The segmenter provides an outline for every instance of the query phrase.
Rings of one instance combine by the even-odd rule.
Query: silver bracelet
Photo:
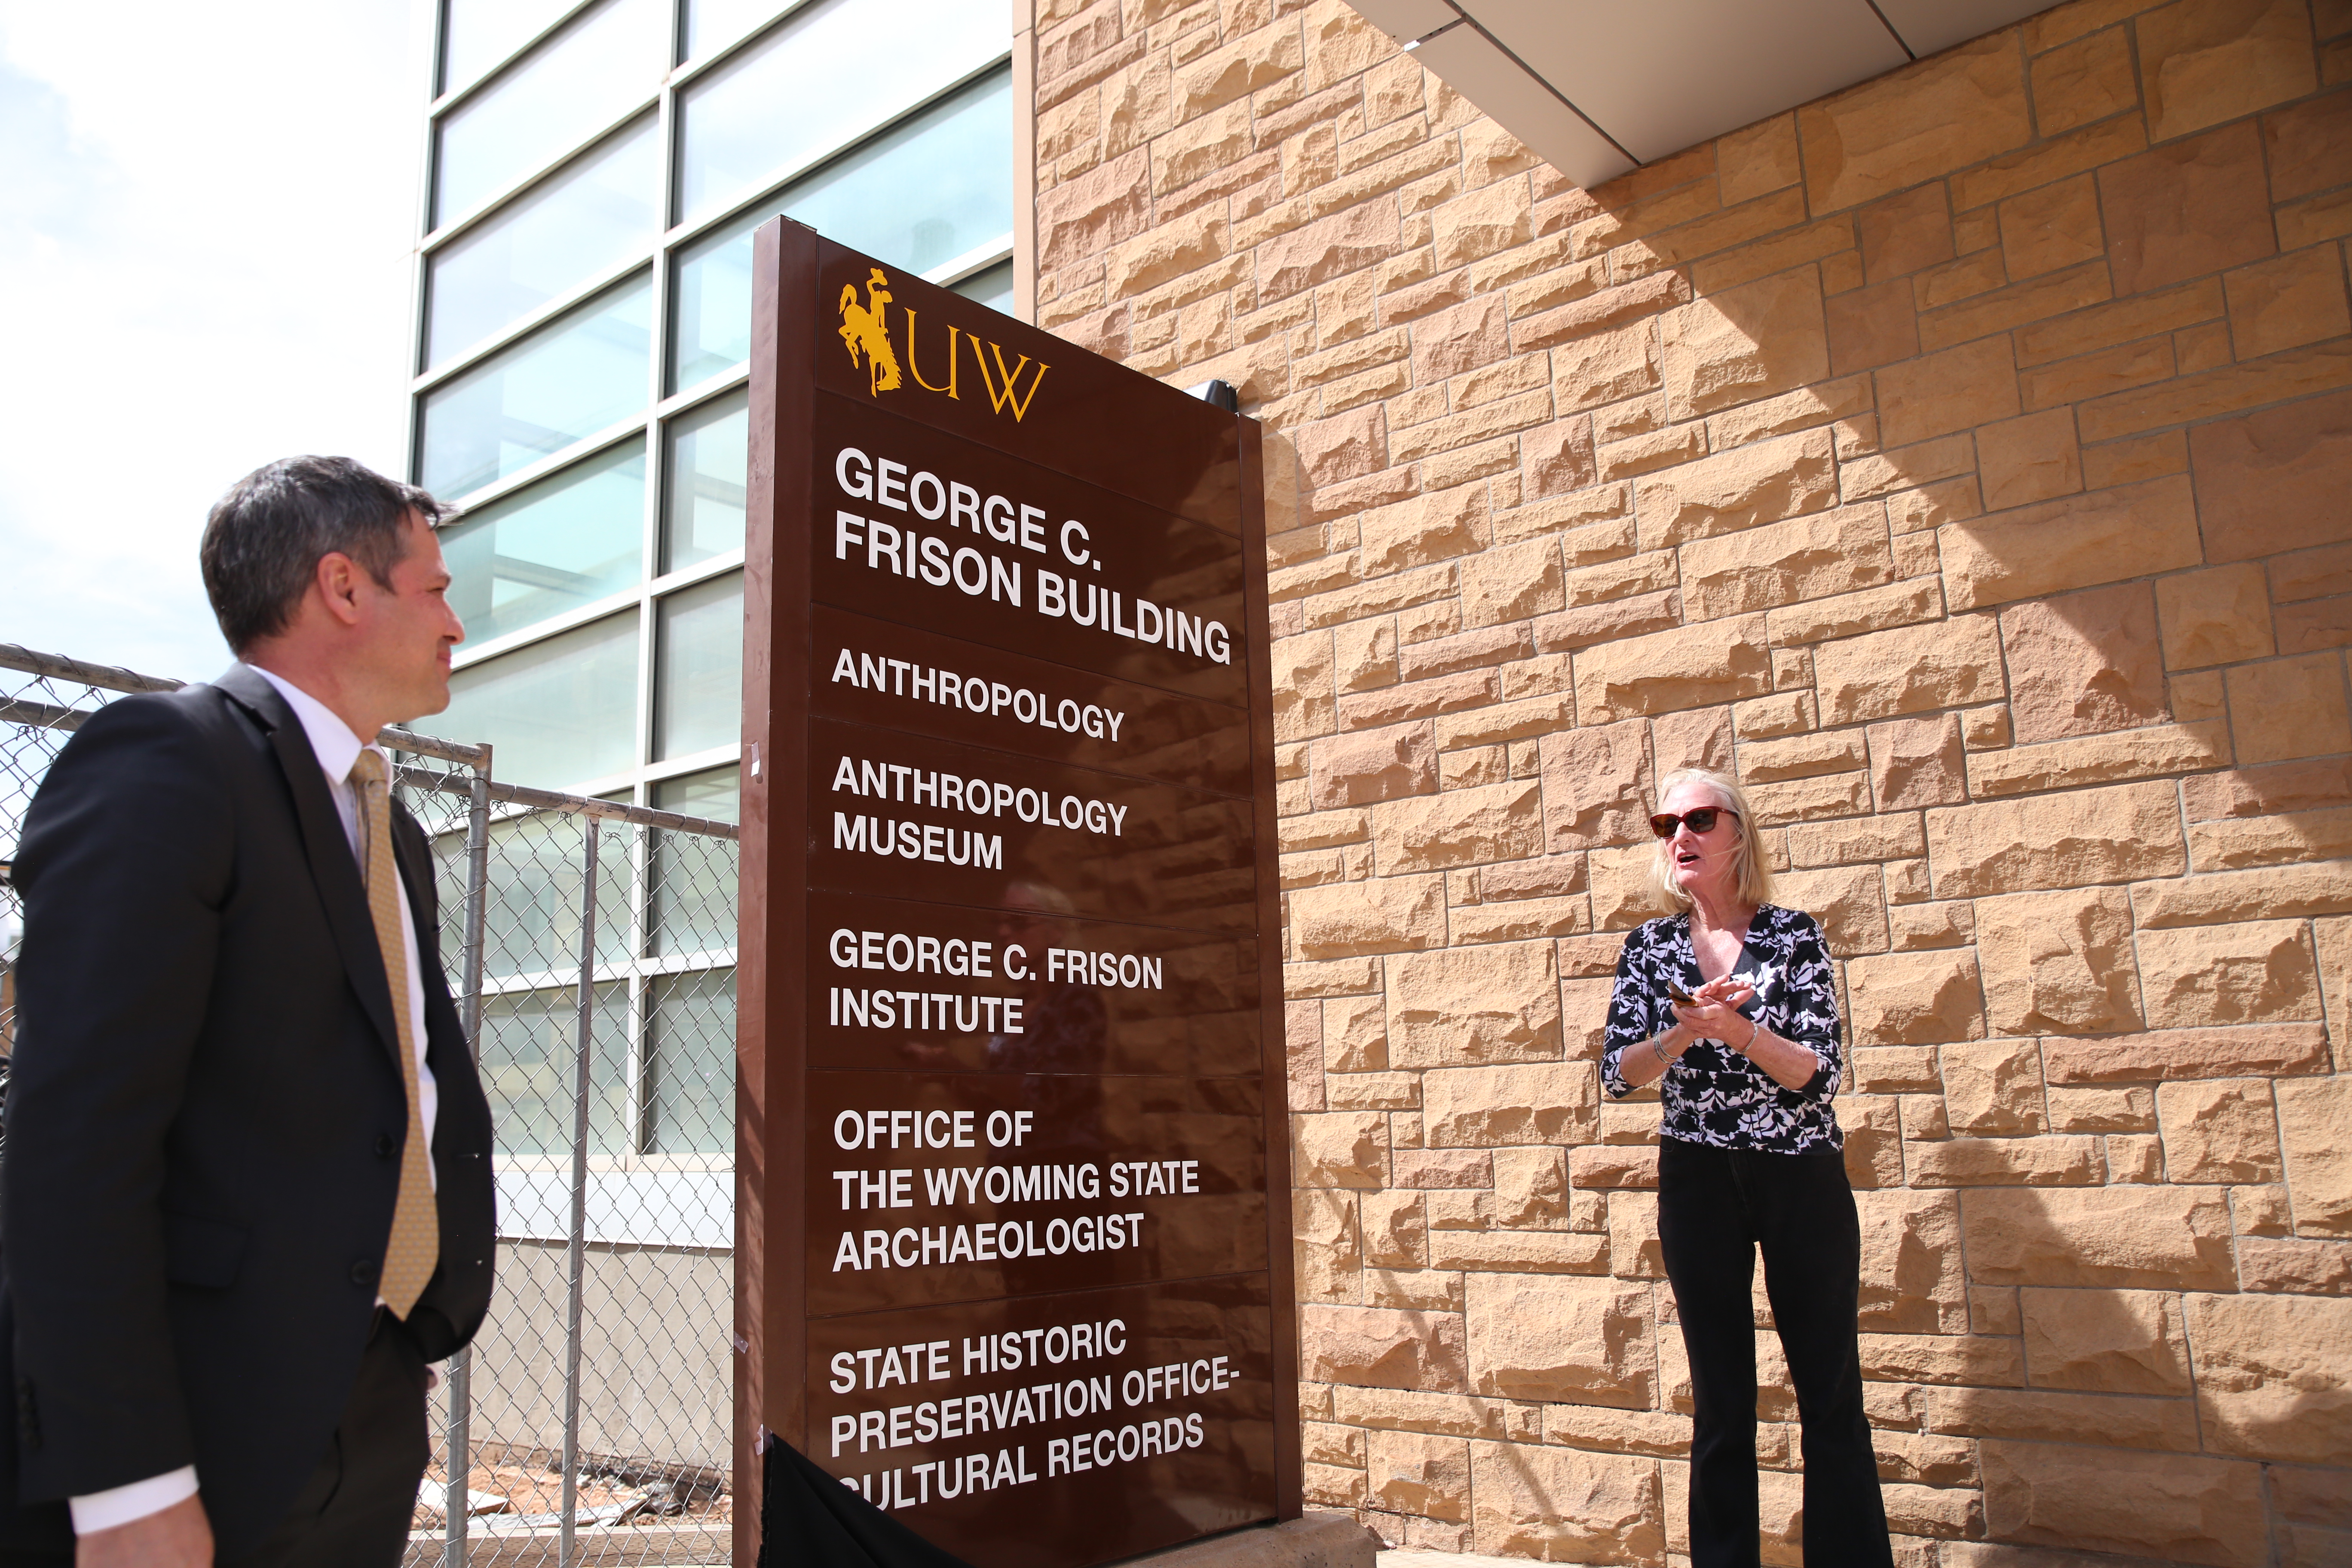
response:
[[[1663,1050],[1663,1032],[1658,1036],[1652,1037],[1649,1043],[1653,1052],[1664,1068],[1670,1068],[1677,1058],[1670,1057]]]

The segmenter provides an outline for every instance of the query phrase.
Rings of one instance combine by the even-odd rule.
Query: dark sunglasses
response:
[[[1651,816],[1648,820],[1654,835],[1660,838],[1671,837],[1680,825],[1686,823],[1695,834],[1704,835],[1713,830],[1719,816],[1738,816],[1730,808],[1705,807],[1680,814],[1661,813]]]

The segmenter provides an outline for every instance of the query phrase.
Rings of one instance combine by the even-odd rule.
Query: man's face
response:
[[[391,588],[388,592],[362,574],[362,595],[368,609],[364,629],[365,658],[371,679],[398,723],[438,712],[448,707],[452,647],[466,635],[460,618],[447,603],[446,593],[451,581],[434,530],[413,510],[404,523],[404,552],[390,573]]]

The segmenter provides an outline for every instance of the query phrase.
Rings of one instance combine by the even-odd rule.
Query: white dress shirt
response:
[[[362,748],[383,754],[382,748],[362,742],[339,716],[305,691],[271,671],[250,666],[283,696],[303,727],[310,750],[319,762],[356,862],[364,865],[364,850],[360,837],[357,791],[349,775]],[[122,1525],[160,1511],[198,1493],[196,1468],[191,1465],[165,1474],[68,1500],[76,1534],[84,1535]],[[438,1190],[430,1153],[437,1110],[437,1086],[426,1061],[425,994],[415,918],[404,886],[398,888],[408,984],[405,1000],[416,1064],[420,1115],[427,1152],[428,1172]]]

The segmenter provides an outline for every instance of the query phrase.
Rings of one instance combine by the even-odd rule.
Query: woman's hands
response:
[[[1698,1037],[1717,1040],[1743,1053],[1758,1032],[1755,1025],[1737,1010],[1756,994],[1753,986],[1734,976],[1727,975],[1702,984],[1693,994],[1697,1005],[1669,1005],[1685,1032]]]

